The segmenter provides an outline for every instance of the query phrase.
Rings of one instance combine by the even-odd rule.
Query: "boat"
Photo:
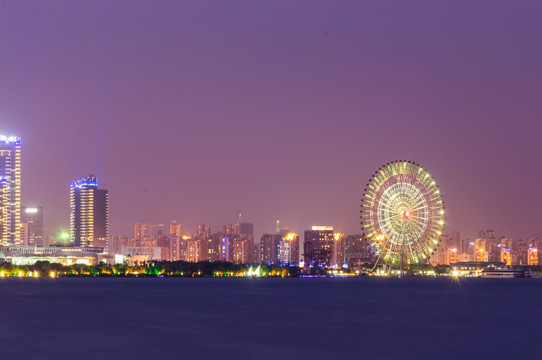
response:
[[[497,269],[485,269],[487,270],[483,270],[480,277],[485,278],[521,278],[525,277],[525,273],[524,270],[517,270]]]
[[[485,278],[539,278],[541,277],[540,273],[533,271],[522,269],[523,270],[500,269],[487,269],[483,270],[480,277]]]

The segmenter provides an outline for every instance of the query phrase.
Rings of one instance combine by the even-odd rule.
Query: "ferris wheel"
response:
[[[363,196],[361,206],[361,224],[368,241],[374,245],[374,251],[378,254],[377,266],[380,261],[390,268],[394,266],[400,266],[401,272],[404,264],[425,263],[439,243],[444,227],[444,206],[439,187],[431,174],[417,163],[400,160],[386,164],[376,171],[368,183]]]

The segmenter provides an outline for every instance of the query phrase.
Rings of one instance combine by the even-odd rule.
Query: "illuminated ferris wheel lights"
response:
[[[389,163],[377,170],[366,187],[362,200],[361,213],[363,227],[366,233],[371,234],[372,241],[380,240],[380,257],[389,264],[408,263],[417,263],[428,257],[427,253],[434,250],[428,245],[437,244],[442,233],[444,222],[444,210],[439,188],[436,182],[427,170],[415,163],[404,160]]]

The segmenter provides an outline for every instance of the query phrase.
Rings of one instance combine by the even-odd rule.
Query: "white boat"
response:
[[[486,270],[483,270],[481,274],[482,279],[483,278],[521,278],[526,277],[525,274],[524,270],[500,270],[494,269],[488,270],[490,269]]]

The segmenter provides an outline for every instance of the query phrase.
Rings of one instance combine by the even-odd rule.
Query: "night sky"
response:
[[[198,223],[211,224],[213,232],[236,220],[239,209],[244,213],[243,221],[254,222],[257,236],[274,230],[275,220],[299,233],[315,224],[334,225],[339,232],[360,233],[359,204],[366,182],[381,165],[394,160],[412,160],[429,169],[441,187],[447,211],[447,230],[459,230],[463,236],[474,236],[479,229],[494,228],[497,234],[523,238],[542,231],[542,2],[538,1],[242,1],[0,1],[0,133],[20,136],[23,141],[23,204],[44,206],[46,227],[69,226],[69,182],[92,173],[97,175],[102,187],[110,190],[111,234],[131,234],[135,222],[164,223],[177,219],[191,233]]]

